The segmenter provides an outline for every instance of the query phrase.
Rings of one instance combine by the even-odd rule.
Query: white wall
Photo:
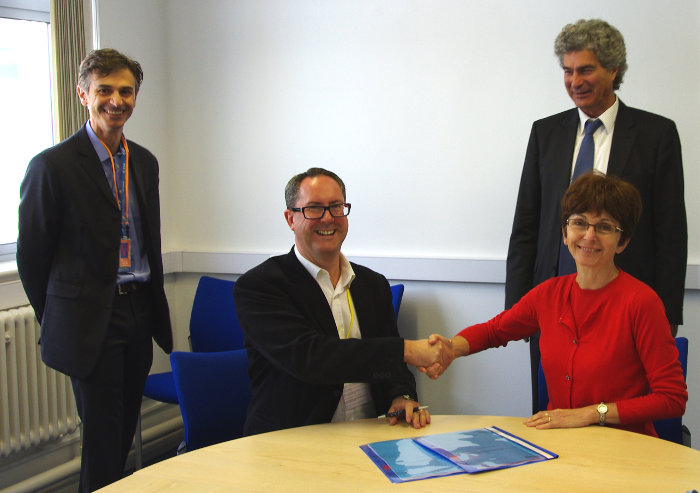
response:
[[[353,208],[345,251],[351,256],[399,258],[456,259],[471,264],[483,259],[504,260],[522,162],[532,120],[571,107],[551,45],[562,26],[579,18],[603,17],[621,30],[627,41],[629,70],[619,95],[627,104],[664,114],[677,122],[683,146],[687,190],[697,189],[700,124],[696,117],[700,109],[700,2],[635,0],[613,2],[593,0],[584,5],[555,0],[470,2],[459,0],[363,0],[357,1],[273,0],[98,0],[101,44],[128,52],[143,63],[146,76],[127,135],[152,149],[160,157],[165,251],[203,252],[213,265],[173,269],[195,274],[174,274],[168,287],[180,349],[185,349],[189,306],[199,272],[238,274],[219,254],[272,253],[287,251],[293,239],[282,218],[284,185],[291,175],[313,165],[329,167],[345,178]],[[527,345],[514,343],[458,362],[444,378],[433,383],[418,375],[419,392],[436,413],[528,414],[530,400]],[[429,274],[407,283],[399,324],[407,337],[422,337],[436,330],[449,334],[497,313],[503,306],[503,286],[477,274],[463,282],[444,282],[444,273]],[[679,333],[691,337],[690,397],[685,420],[695,431],[700,430],[699,341],[692,336],[700,318],[700,274],[686,294],[686,324]],[[700,230],[693,213],[700,210],[698,194],[685,193],[690,220],[689,260],[696,272],[700,257]],[[414,280],[410,259],[389,277]],[[156,366],[168,364],[162,356]]]
[[[169,249],[264,252],[285,250],[291,239],[281,218],[283,185],[292,174],[315,164],[336,170],[346,181],[354,207],[351,234],[344,249],[351,254],[421,257],[504,258],[524,153],[532,120],[572,107],[551,45],[563,25],[582,17],[601,16],[620,28],[627,41],[629,70],[619,95],[626,103],[674,118],[681,134],[688,184],[700,183],[700,169],[693,165],[700,154],[698,111],[700,107],[700,2],[592,1],[580,6],[558,0],[473,2],[461,0],[287,1],[174,0],[133,2],[139,15],[130,15],[128,25],[120,21],[112,39],[144,57],[146,71],[145,92],[168,97],[160,111],[136,113],[141,120],[167,119],[165,142],[168,160],[163,175],[168,184],[165,241]],[[690,263],[700,263],[700,229],[690,223]],[[122,2],[101,1],[102,10],[114,9],[113,17],[121,19]],[[688,211],[699,210],[700,196],[687,193]],[[125,30],[136,33],[136,39],[128,39]]]
[[[344,250],[352,255],[505,259],[524,152],[532,120],[572,107],[551,45],[564,23],[599,15],[620,28],[627,41],[629,70],[619,95],[626,103],[674,118],[682,139],[687,191],[699,182],[700,112],[700,2],[617,1],[593,0],[582,6],[551,0],[534,3],[505,0],[490,2],[407,0],[324,1],[312,0],[167,0],[98,0],[101,43],[130,53],[143,63],[146,75],[136,110],[126,132],[154,150],[163,162],[164,250],[250,252],[286,251],[292,239],[282,218],[284,184],[291,175],[314,164],[335,170],[345,179],[353,205],[351,231]],[[687,192],[690,264],[700,264],[700,225],[691,214],[700,209],[700,195]]]

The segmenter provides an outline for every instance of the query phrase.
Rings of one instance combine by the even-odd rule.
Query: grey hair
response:
[[[339,186],[343,195],[343,200],[346,200],[346,191],[345,184],[339,176],[333,172],[319,167],[313,167],[304,172],[298,174],[290,179],[285,188],[285,197],[286,207],[289,209],[296,207],[301,182],[305,179],[321,175],[332,178]]]
[[[622,83],[624,75],[628,68],[626,60],[626,49],[623,36],[617,29],[601,19],[594,19],[586,20],[582,19],[573,24],[569,24],[564,27],[557,37],[554,43],[554,52],[563,68],[563,55],[572,51],[591,50],[596,56],[605,69],[610,70],[618,68],[618,72],[613,82],[613,89],[618,90]]]

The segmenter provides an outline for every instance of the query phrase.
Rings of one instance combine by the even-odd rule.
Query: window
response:
[[[17,210],[19,202],[19,187],[29,160],[42,150],[53,145],[50,60],[50,32],[48,18],[48,1],[22,1],[0,1],[0,108],[0,145],[3,155],[0,171],[0,260],[13,260],[16,249],[17,227]]]

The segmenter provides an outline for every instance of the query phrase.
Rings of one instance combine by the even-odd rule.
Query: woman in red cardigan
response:
[[[639,193],[634,186],[618,178],[590,172],[574,181],[563,196],[561,222],[564,241],[576,263],[577,273],[551,279],[535,287],[514,306],[487,322],[468,327],[452,338],[453,357],[464,356],[530,336],[540,331],[540,347],[549,396],[548,409],[535,414],[525,421],[526,425],[543,429],[586,426],[594,424],[609,425],[657,437],[652,421],[680,416],[684,413],[687,394],[676,347],[661,300],[651,288],[616,267],[613,258],[626,248],[641,214],[642,205]],[[422,370],[435,379],[445,368],[436,366]],[[440,336],[434,335],[430,339],[448,341]]]

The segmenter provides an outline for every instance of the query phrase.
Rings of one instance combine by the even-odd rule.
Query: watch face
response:
[[[608,410],[607,405],[601,403],[597,408],[599,413],[603,413],[603,414],[607,412]]]

